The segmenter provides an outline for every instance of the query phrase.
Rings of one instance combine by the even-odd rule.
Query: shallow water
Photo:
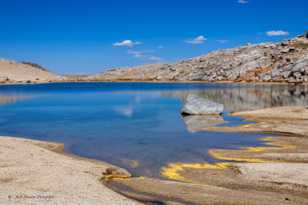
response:
[[[127,169],[135,175],[141,175],[158,177],[161,167],[171,162],[215,162],[207,153],[210,148],[236,148],[244,146],[251,146],[262,145],[257,139],[264,136],[257,134],[200,132],[190,132],[180,114],[183,100],[190,92],[224,104],[227,110],[223,117],[229,127],[244,123],[241,119],[227,116],[227,112],[267,107],[287,105],[308,105],[308,88],[304,86],[258,85],[199,84],[127,83],[60,83],[58,84],[34,85],[16,85],[0,86],[0,135],[6,135],[61,142],[65,143],[65,150],[83,156],[103,160]]]

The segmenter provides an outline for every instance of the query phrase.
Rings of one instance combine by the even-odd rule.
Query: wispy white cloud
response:
[[[155,52],[154,50],[141,50],[143,51],[137,50],[133,50],[131,49],[126,52],[136,58],[142,58],[146,57]]]
[[[186,43],[193,44],[203,44],[206,40],[206,39],[203,35],[199,35],[201,36],[198,36],[192,39],[186,41]]]
[[[152,61],[161,61],[164,60],[160,57],[154,55],[155,51],[156,50],[145,50],[141,51],[133,50],[128,50],[128,54],[134,57],[135,58],[139,58],[146,59]]]
[[[158,49],[163,49],[165,47],[162,45],[157,46]]]
[[[142,44],[141,43],[141,42],[130,40],[122,40],[124,41],[120,41],[113,44],[113,46],[118,47],[128,47],[130,48],[136,45]]]
[[[219,43],[224,44],[229,42],[229,40],[224,39],[220,39],[216,41]]]
[[[289,34],[289,32],[280,30],[275,30],[271,31],[267,31],[266,34],[268,36],[288,36]]]
[[[148,58],[149,60],[158,62],[163,61],[163,58],[156,56],[148,56]]]
[[[246,4],[250,2],[247,0],[238,0],[238,3],[242,4]]]
[[[143,51],[128,50],[128,54],[129,54],[136,58],[143,58],[145,56],[145,52]]]

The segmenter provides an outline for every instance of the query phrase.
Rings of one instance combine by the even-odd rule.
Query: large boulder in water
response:
[[[182,112],[183,115],[218,115],[222,113],[224,109],[224,107],[223,105],[206,99],[195,95],[188,95],[184,106],[181,112]]]

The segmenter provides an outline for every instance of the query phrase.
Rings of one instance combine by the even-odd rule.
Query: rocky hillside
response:
[[[256,45],[248,45],[237,48],[220,50],[206,55],[175,63],[171,64],[159,64],[145,65],[129,68],[125,68],[113,69],[100,74],[90,76],[84,75],[78,75],[60,76],[50,72],[37,64],[26,62],[19,63],[12,61],[0,60],[0,83],[22,83],[61,82],[102,81],[191,81],[216,82],[276,82],[299,83],[308,83],[308,36],[302,36],[294,39],[285,41],[278,43],[264,43]]]
[[[202,56],[172,64],[161,64],[147,65],[124,69],[116,69],[110,70],[98,75],[89,77],[89,80],[114,81],[194,81],[217,82],[221,81],[238,82],[279,82],[302,83],[308,83],[308,39],[304,36],[278,43],[266,43],[255,45],[249,45],[237,48],[221,50]]]
[[[0,61],[0,83],[32,83],[51,82],[63,80],[63,77],[60,76],[50,72],[40,66],[39,65],[27,62],[18,63],[13,61],[1,60]]]

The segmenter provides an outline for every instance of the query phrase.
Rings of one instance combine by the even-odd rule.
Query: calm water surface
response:
[[[257,139],[264,136],[258,134],[195,132],[191,131],[180,114],[183,101],[188,94],[193,93],[224,104],[226,111],[219,124],[226,125],[236,125],[244,122],[240,119],[227,116],[227,112],[285,105],[308,105],[308,88],[303,86],[237,85],[207,84],[116,83],[62,83],[60,84],[32,85],[18,85],[0,86],[0,135],[5,135],[61,142],[65,143],[65,149],[69,152],[83,156],[103,160],[127,169],[134,174],[158,177],[161,167],[171,162],[210,162],[214,161],[207,153],[210,148],[237,148],[243,146],[249,146],[262,145]],[[222,122],[223,118],[226,122]]]

